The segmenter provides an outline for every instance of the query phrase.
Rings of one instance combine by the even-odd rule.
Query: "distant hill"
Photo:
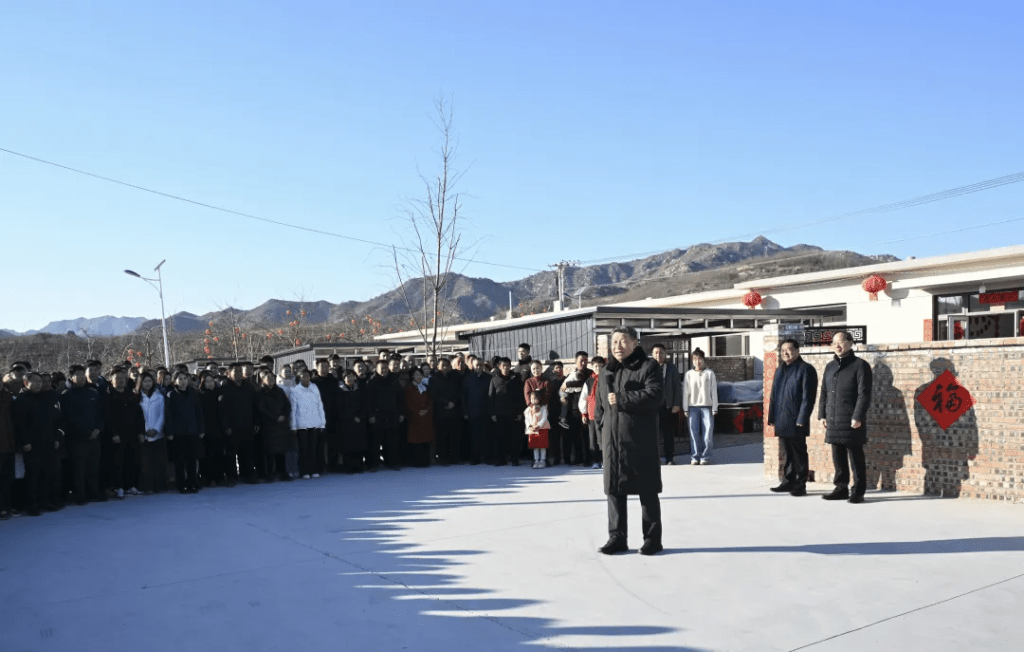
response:
[[[898,260],[894,255],[868,256],[846,251],[828,251],[809,245],[781,246],[762,236],[748,242],[695,245],[686,249],[675,249],[631,261],[566,268],[566,291],[585,305],[609,300],[622,301],[648,297],[660,297],[732,287],[735,283],[760,278],[867,265]],[[368,315],[381,319],[409,314],[400,289],[396,288],[364,302],[348,301],[336,304],[324,300],[304,302],[272,299],[250,310],[231,308],[199,315],[183,312],[168,317],[168,327],[180,333],[197,333],[207,328],[208,322],[227,319],[241,327],[285,324],[305,311],[303,322],[309,324],[333,323]],[[510,290],[516,314],[549,308],[557,293],[557,277],[555,271],[545,271],[512,282],[496,282],[490,279],[453,275],[452,295],[458,321],[479,321],[508,311]],[[53,322],[35,333],[65,334],[72,332],[80,336],[117,335],[160,327],[160,319],[104,317]],[[417,279],[405,283],[411,296],[417,296]],[[0,331],[0,337],[19,335],[10,331]]]

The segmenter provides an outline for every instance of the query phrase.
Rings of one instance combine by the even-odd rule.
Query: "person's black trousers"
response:
[[[642,509],[642,528],[645,541],[651,540],[661,544],[662,537],[662,528],[659,495],[655,493],[645,493],[639,495]],[[627,506],[627,495],[616,495],[608,494],[608,503],[609,533],[611,538],[626,540],[628,531]]]
[[[6,512],[10,512],[12,508],[12,488],[15,477],[15,453],[8,454],[0,454],[0,511]]]
[[[226,438],[222,437],[212,437],[207,434],[203,441],[205,456],[200,463],[201,476],[204,482],[223,482],[226,476],[225,460],[226,454],[226,448],[225,444]],[[234,462],[234,458],[232,456],[232,466]]]
[[[268,466],[265,451],[265,443],[263,433],[257,430],[253,430],[251,438],[253,467],[255,476],[259,478],[268,478]]]
[[[119,443],[109,442],[102,445],[101,454],[101,466],[103,479],[102,488],[125,489],[125,466],[126,444],[123,440]]]
[[[785,468],[785,482],[795,486],[806,486],[808,471],[808,461],[807,438],[799,435],[794,437],[780,437],[786,455]]]
[[[564,460],[565,464],[569,462],[569,456],[563,458],[563,451],[568,439],[566,435],[566,431],[556,422],[549,422],[551,426],[548,433],[549,442],[547,457],[549,465],[558,465]]]
[[[461,454],[462,419],[456,416],[451,417],[441,417],[437,418],[436,443],[436,454],[439,460],[444,463],[456,462]]]
[[[316,448],[318,436],[317,429],[301,429],[296,431],[298,436],[299,458],[299,473],[303,476],[318,473],[317,468],[317,452]]]
[[[71,460],[73,477],[72,488],[76,500],[80,501],[106,498],[99,488],[99,473],[101,454],[101,444],[98,438],[84,441],[71,442],[69,446],[69,455]]]
[[[33,447],[32,452],[24,453],[26,492],[26,508],[31,509],[38,509],[51,503],[52,486],[50,486],[53,469],[53,443],[51,442]]]
[[[853,470],[853,485],[850,489],[853,495],[863,496],[866,489],[866,469],[865,456],[862,444],[832,444],[832,457],[835,470],[834,485],[839,488],[847,488],[850,484],[850,467],[852,462]]]
[[[490,454],[489,423],[491,423],[489,417],[483,416],[478,417],[470,417],[467,421],[471,435],[470,440],[470,461],[473,463],[486,462],[489,458]]]
[[[234,429],[228,443],[227,458],[227,473],[229,481],[239,477],[249,481],[256,478],[256,470],[254,456],[253,430]],[[234,463],[236,454],[238,461],[237,472]]]
[[[588,420],[587,426],[589,438],[589,444],[593,461],[599,464],[603,464],[603,456],[600,445],[600,434],[598,431],[596,422],[593,420]]]
[[[327,443],[328,439],[333,439],[333,432],[329,437],[327,431],[313,429],[316,433],[314,450],[315,454],[315,460],[314,472],[322,475],[326,472],[328,464]]]
[[[180,436],[175,438],[174,459],[176,483],[178,490],[198,489],[197,475],[197,459],[199,440],[198,436]]]
[[[563,457],[567,463],[578,464],[586,464],[589,457],[586,450],[590,447],[584,445],[582,424],[577,412],[571,409],[566,419],[569,425],[568,430],[563,432]]]
[[[662,455],[666,457],[666,461],[670,460],[674,457],[675,445],[675,437],[678,429],[679,419],[679,414],[671,412],[671,408],[662,407],[659,411],[659,424],[662,442]]]
[[[374,441],[379,451],[382,444],[384,461],[385,465],[392,468],[399,468],[402,464],[404,454],[399,426],[394,427],[374,427]],[[371,446],[371,453],[376,454],[373,444]]]

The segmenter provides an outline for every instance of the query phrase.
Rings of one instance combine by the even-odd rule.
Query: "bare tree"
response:
[[[440,97],[433,102],[436,113],[434,123],[440,135],[441,147],[436,153],[439,158],[439,169],[433,176],[419,175],[425,187],[425,197],[407,200],[402,220],[413,236],[401,238],[403,247],[393,246],[393,261],[403,299],[409,311],[411,324],[420,333],[426,352],[437,355],[455,313],[455,306],[452,300],[452,267],[462,252],[462,223],[460,194],[455,190],[462,175],[455,167],[457,144],[453,129],[453,113],[450,104]]]

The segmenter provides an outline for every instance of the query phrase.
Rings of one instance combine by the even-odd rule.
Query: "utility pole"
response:
[[[563,260],[557,263],[548,265],[557,269],[557,298],[554,304],[554,312],[560,312],[563,308],[563,300],[566,296],[565,291],[565,277],[564,272],[567,267],[578,265],[580,261],[569,261]]]

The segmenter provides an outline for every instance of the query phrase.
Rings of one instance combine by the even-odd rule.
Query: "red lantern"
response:
[[[127,361],[131,362],[133,359],[134,358],[130,355],[128,356],[127,357]]]
[[[241,335],[242,339],[246,339],[247,338],[247,334],[246,333],[242,333]]]
[[[885,279],[876,274],[870,276],[862,282],[862,288],[869,293],[869,300],[873,301],[877,301],[878,293],[884,291],[887,286]]]
[[[278,335],[283,335],[283,329],[278,329]]]
[[[763,297],[755,290],[752,290],[743,296],[742,302],[747,308],[752,310],[763,303]]]
[[[141,362],[136,362],[134,366],[138,368],[141,367]]]
[[[300,339],[296,339],[295,341],[295,345],[298,346],[301,344],[301,340]]]
[[[344,338],[345,336],[345,334],[344,333],[340,333],[339,336],[340,338]]]
[[[365,334],[365,329],[360,329],[360,334]]]
[[[329,342],[332,338],[332,334],[327,334],[326,337],[326,338]]]
[[[210,348],[207,346],[208,347],[204,347],[204,353],[210,354]]]
[[[287,310],[286,313],[286,315],[292,315],[291,310]]]
[[[300,310],[300,316],[305,317],[306,315],[306,311],[302,310],[301,312]]]
[[[269,332],[267,334],[267,338],[269,339],[273,337],[273,333]]]
[[[211,328],[214,325],[212,321],[211,321],[207,323]]]
[[[219,342],[219,337],[216,336],[213,338],[214,342]]]
[[[206,329],[205,332],[206,335],[210,335],[211,334],[211,330],[210,329]]]
[[[236,326],[234,330],[236,334],[240,332],[240,328]]]

